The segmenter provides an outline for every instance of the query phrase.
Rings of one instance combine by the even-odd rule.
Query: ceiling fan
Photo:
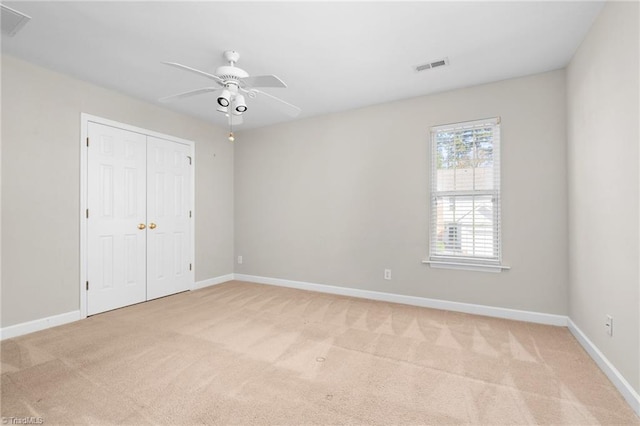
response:
[[[219,92],[217,99],[217,111],[225,114],[229,119],[230,126],[242,124],[242,114],[248,110],[244,95],[251,99],[262,98],[273,103],[273,105],[289,116],[294,117],[300,113],[300,108],[274,96],[257,89],[260,88],[287,88],[286,84],[275,75],[269,75],[251,76],[244,70],[235,66],[240,56],[237,51],[225,51],[223,55],[228,64],[218,67],[212,74],[174,62],[163,62],[164,64],[194,73],[212,80],[218,85],[213,87],[206,87],[177,94],[161,98],[160,102],[167,102],[212,92]],[[234,136],[231,131],[230,140]]]

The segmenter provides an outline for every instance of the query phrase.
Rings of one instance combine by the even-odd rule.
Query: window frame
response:
[[[502,242],[501,185],[500,170],[501,148],[500,117],[495,117],[480,120],[466,121],[430,127],[430,153],[431,178],[429,194],[429,258],[422,262],[437,268],[459,269],[498,272],[510,268],[502,264]],[[496,255],[491,257],[475,256],[459,256],[436,252],[437,236],[438,232],[437,223],[437,200],[446,197],[454,198],[461,197],[486,197],[491,195],[493,204],[493,245],[496,251]],[[437,135],[444,131],[457,132],[475,128],[488,127],[492,128],[493,189],[454,190],[438,191],[438,145]],[[478,228],[474,225],[473,232],[475,237]]]

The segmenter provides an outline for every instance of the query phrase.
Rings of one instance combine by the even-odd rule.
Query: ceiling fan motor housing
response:
[[[215,75],[222,79],[226,82],[230,81],[234,83],[238,85],[239,79],[244,78],[250,76],[247,72],[237,67],[231,66],[220,66],[215,70]]]
[[[229,62],[229,65],[221,66],[216,69],[215,73],[217,76],[225,81],[225,85],[234,84],[239,87],[239,79],[244,78],[250,76],[247,72],[233,65],[239,60],[240,54],[236,51],[228,50],[230,51],[225,51],[223,55],[225,60]]]

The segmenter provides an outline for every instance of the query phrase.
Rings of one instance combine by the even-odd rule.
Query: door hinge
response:
[[[190,209],[189,214],[190,219],[192,216],[192,212]]]
[[[189,267],[190,272],[192,269],[192,265],[190,262]]]
[[[89,209],[86,209],[86,218],[89,218]]]
[[[89,290],[89,281],[86,281],[86,290]]]
[[[89,147],[89,137],[87,137],[86,140],[86,146]]]

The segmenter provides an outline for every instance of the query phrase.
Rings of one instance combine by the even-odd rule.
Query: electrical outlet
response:
[[[242,264],[243,262],[243,258],[242,256],[238,256],[237,258],[237,262],[238,264]]]
[[[391,280],[391,270],[389,269],[385,269],[384,272],[384,279],[387,280]]]
[[[609,336],[613,336],[613,317],[610,315],[606,315],[606,321],[605,323],[606,331]]]

